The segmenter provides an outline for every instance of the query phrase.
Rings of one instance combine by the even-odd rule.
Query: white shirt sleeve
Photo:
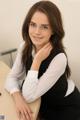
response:
[[[67,61],[67,59],[64,53],[59,53],[61,54],[56,55],[52,61],[51,62],[49,66],[48,67],[48,68],[44,74],[38,79],[38,71],[31,70],[29,71],[28,72],[27,76],[23,85],[22,93],[24,97],[27,101],[27,102],[31,102],[37,99],[47,92],[53,85],[54,87],[54,85],[60,77],[64,72],[66,67]]]
[[[7,77],[5,84],[5,86],[4,86],[7,91],[11,93],[16,92],[14,91],[19,91],[20,88],[19,85],[21,77],[24,76],[25,72],[23,66],[21,62],[22,51],[24,44],[25,43],[21,43],[19,47],[16,59],[12,68],[10,72]]]

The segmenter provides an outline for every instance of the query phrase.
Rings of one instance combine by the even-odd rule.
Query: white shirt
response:
[[[34,101],[40,97],[47,92],[50,88],[54,86],[54,85],[60,77],[65,71],[66,66],[67,62],[67,59],[64,53],[60,53],[54,57],[50,64],[49,65],[47,69],[43,74],[38,80],[38,71],[33,70],[29,70],[27,76],[26,75],[26,71],[21,62],[22,52],[22,51],[24,47],[24,43],[22,43],[19,48],[18,51],[18,53],[14,64],[7,78],[5,85],[5,89],[11,94],[17,91],[20,91],[21,82],[25,79],[25,81],[23,85],[22,92],[22,93],[24,97],[27,101],[29,103]],[[66,95],[65,96],[69,95],[74,89],[75,86],[72,80],[67,80],[68,82],[68,88],[66,92]]]

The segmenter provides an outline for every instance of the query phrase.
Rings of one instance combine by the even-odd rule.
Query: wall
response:
[[[58,5],[62,13],[63,20],[64,24],[65,33],[64,42],[64,46],[66,47],[66,51],[68,56],[69,62],[70,67],[72,72],[71,79],[73,79],[79,88],[80,90],[80,52],[79,54],[80,48],[80,13],[79,15],[80,7],[80,0],[60,0],[62,1],[58,0],[51,0],[53,1]]]
[[[72,73],[71,78],[72,79],[76,82],[79,87],[80,85],[80,66],[80,52],[79,54],[80,48],[80,29],[80,13],[79,15],[80,7],[80,0],[51,0],[58,5],[62,13],[62,15],[64,26],[65,31],[64,44],[65,48],[66,46],[66,50],[69,60],[69,64],[71,68]],[[26,14],[29,8],[34,2],[39,1],[37,0],[10,0],[4,1],[6,0],[0,0],[0,51],[2,51],[11,48],[18,47],[21,41],[22,41],[21,30],[22,24]],[[7,60],[8,59],[5,59],[5,63]]]

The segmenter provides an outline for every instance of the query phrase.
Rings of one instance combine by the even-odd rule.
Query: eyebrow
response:
[[[40,24],[43,26],[49,26],[49,24]],[[35,24],[37,24],[33,21],[29,22]]]

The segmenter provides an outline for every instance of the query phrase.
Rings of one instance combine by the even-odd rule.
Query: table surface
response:
[[[0,62],[0,92],[2,95],[0,97],[0,118],[2,114],[3,116],[4,114],[5,119],[3,120],[18,120],[18,117],[16,111],[15,105],[13,100],[9,93],[4,89],[4,85],[8,72],[9,74],[10,69],[6,64],[1,61]],[[36,120],[37,116],[39,111],[40,105],[41,100],[39,99],[34,102],[29,104],[33,112],[33,120]]]

